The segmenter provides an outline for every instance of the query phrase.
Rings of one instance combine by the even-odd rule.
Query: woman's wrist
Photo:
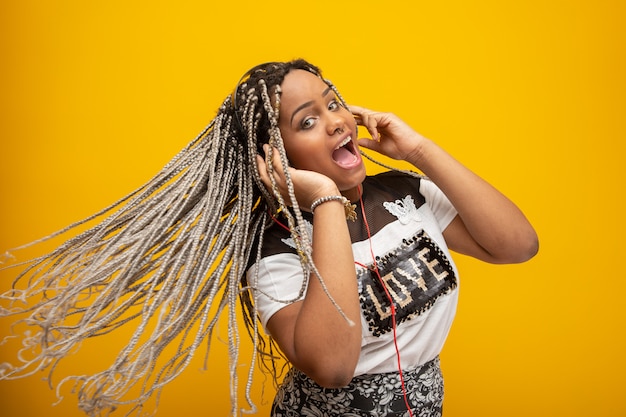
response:
[[[420,136],[419,142],[415,147],[413,151],[407,156],[406,161],[410,163],[418,169],[422,169],[424,163],[428,160],[428,156],[427,156],[430,151],[430,147],[435,143],[429,139]]]
[[[332,202],[336,202],[341,203],[344,207],[345,214],[347,220],[356,221],[356,205],[352,204],[347,198],[342,195],[338,194],[339,195],[327,195],[319,198],[313,201],[310,208],[310,212],[314,214],[315,209],[319,206],[326,203]]]

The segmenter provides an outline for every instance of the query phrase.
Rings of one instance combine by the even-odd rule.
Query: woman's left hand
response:
[[[364,126],[369,132],[372,138],[360,138],[358,141],[359,146],[372,150],[394,159],[411,161],[419,152],[420,146],[426,139],[416,132],[407,124],[394,114],[386,112],[378,112],[352,105],[348,107],[354,115],[358,125]]]
[[[449,248],[456,251],[488,262],[499,263],[522,262],[534,256],[538,248],[537,236],[534,230],[519,208],[495,188],[464,166],[431,140],[425,138],[416,132],[398,117],[391,113],[376,112],[357,106],[349,106],[358,124],[366,127],[373,139],[359,139],[359,145],[395,159],[399,159],[409,162],[431,179],[443,192],[457,210],[458,215],[443,232]]]

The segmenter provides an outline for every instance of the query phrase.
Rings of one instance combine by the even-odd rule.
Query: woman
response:
[[[23,334],[24,346],[40,346],[21,353],[22,364],[3,368],[2,378],[20,377],[51,366],[86,339],[128,325],[136,329],[112,367],[95,375],[65,378],[78,384],[79,405],[91,416],[124,403],[137,379],[144,382],[134,401],[138,408],[183,370],[202,342],[210,339],[218,317],[228,305],[233,415],[237,414],[237,383],[238,333],[235,308],[240,297],[249,331],[260,350],[269,345],[259,336],[258,316],[269,334],[293,367],[281,386],[272,411],[273,415],[438,415],[441,411],[442,387],[437,358],[455,311],[458,277],[447,248],[490,262],[521,262],[535,255],[538,240],[530,224],[512,202],[393,115],[346,105],[330,82],[322,79],[318,69],[301,59],[292,62],[262,64],[247,72],[206,130],[144,186],[100,213],[109,215],[101,223],[67,242],[53,252],[33,261],[18,277],[16,287],[3,296],[11,302],[28,300],[28,308],[4,307],[3,315],[22,315],[24,322],[40,331]],[[358,146],[410,162],[429,177],[397,172],[367,178]],[[373,139],[357,139],[357,124],[366,127]],[[169,344],[176,345],[170,359],[159,356]]]
[[[352,105],[349,110],[315,72],[298,69],[289,72],[282,81],[278,125],[290,164],[289,173],[298,206],[305,211],[304,220],[312,224],[312,260],[323,281],[312,276],[303,280],[295,249],[291,249],[286,231],[276,225],[266,234],[264,256],[258,266],[257,286],[265,296],[258,296],[257,307],[264,325],[294,367],[281,389],[274,406],[274,415],[307,415],[317,408],[325,415],[406,415],[408,403],[416,416],[441,414],[442,386],[437,357],[451,323],[456,303],[457,273],[446,248],[492,263],[522,262],[530,258],[537,252],[537,239],[532,227],[513,203],[434,144],[418,134],[392,114],[374,112]],[[432,182],[400,174],[385,174],[367,179],[357,147],[362,146],[395,159],[408,161],[427,175]],[[266,160],[257,157],[262,179],[268,190],[276,185],[287,200],[287,180],[276,151],[265,145]],[[347,223],[344,210],[355,202],[358,221]],[[357,122],[368,129],[373,139],[357,139]],[[389,397],[392,386],[401,385],[413,385],[405,397],[406,386]],[[395,311],[391,313],[387,294],[391,292]],[[332,301],[346,314],[343,320]],[[286,305],[278,301],[298,298]],[[302,281],[309,283],[301,295]],[[383,391],[371,390],[386,383]],[[403,369],[397,369],[401,357]]]

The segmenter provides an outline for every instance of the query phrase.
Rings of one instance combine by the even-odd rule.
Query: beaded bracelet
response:
[[[311,213],[314,213],[315,208],[320,205],[327,202],[332,201],[337,201],[341,202],[344,206],[345,214],[347,220],[355,221],[357,217],[355,209],[356,209],[356,205],[351,203],[346,197],[339,195],[332,196],[325,196],[318,199],[313,202],[310,209]]]

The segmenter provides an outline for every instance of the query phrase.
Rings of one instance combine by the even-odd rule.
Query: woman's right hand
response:
[[[324,175],[313,171],[301,170],[289,166],[289,172],[294,188],[295,197],[300,208],[309,212],[312,203],[318,198],[331,195],[340,195],[339,191],[335,183],[328,177]],[[261,180],[269,192],[273,194],[269,166],[271,161],[272,174],[279,192],[287,205],[292,207],[293,203],[289,196],[286,176],[280,158],[280,154],[276,148],[271,148],[271,155],[270,153],[270,145],[266,144],[262,146],[265,153],[265,158],[259,155],[256,156],[258,170]]]

